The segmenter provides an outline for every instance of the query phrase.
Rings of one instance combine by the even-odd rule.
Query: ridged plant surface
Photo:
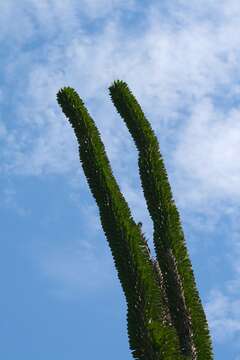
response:
[[[60,90],[56,98],[74,130],[79,146],[79,154],[81,163],[91,191],[97,203],[102,227],[111,250],[118,276],[124,292],[127,304],[127,323],[129,343],[133,358],[145,360],[213,360],[211,340],[205,315],[197,289],[191,264],[186,246],[178,212],[172,197],[171,191],[156,137],[149,123],[145,117],[139,105],[126,84],[121,81],[115,81],[109,88],[111,98],[117,110],[123,119],[137,147],[139,155],[138,162],[141,181],[148,209],[154,225],[153,239],[156,253],[156,260],[151,256],[145,237],[140,228],[133,218],[128,205],[115,179],[98,130],[93,120],[85,107],[83,102],[74,89],[68,87]]]

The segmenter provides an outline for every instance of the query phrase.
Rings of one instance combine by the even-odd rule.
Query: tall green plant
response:
[[[129,208],[112,173],[111,167],[98,131],[84,104],[74,89],[67,87],[60,90],[57,95],[58,102],[73,128],[78,141],[80,158],[82,166],[90,188],[99,208],[101,223],[112,253],[117,272],[127,301],[127,320],[129,343],[133,358],[147,360],[208,360],[213,359],[212,345],[206,318],[196,285],[192,268],[185,242],[178,211],[174,203],[166,172],[160,152],[158,141],[148,121],[126,83],[117,80],[109,88],[111,98],[117,110],[126,124],[132,136],[138,150],[138,162],[141,181],[148,209],[154,225],[154,232],[153,237],[156,254],[156,259],[152,258],[140,226],[134,221]]]

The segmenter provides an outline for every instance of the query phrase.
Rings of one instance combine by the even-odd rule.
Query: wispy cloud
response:
[[[218,24],[214,32],[211,21],[202,24],[200,20],[196,23],[181,27],[171,29],[171,22],[167,28],[158,24],[161,14],[157,15],[152,17],[148,14],[147,20],[148,26],[140,38],[130,33],[126,41],[126,32],[123,24],[116,19],[102,26],[101,31],[93,36],[89,34],[73,36],[71,40],[63,44],[56,40],[52,45],[42,44],[37,52],[43,50],[46,54],[45,60],[39,63],[34,58],[35,49],[31,50],[32,56],[29,60],[29,67],[20,90],[24,93],[19,103],[18,114],[20,109],[21,121],[27,122],[29,127],[24,129],[25,133],[31,128],[31,123],[36,131],[36,125],[42,125],[40,137],[48,137],[47,142],[53,141],[54,147],[56,143],[53,136],[59,140],[58,132],[53,132],[50,125],[48,131],[43,131],[50,120],[55,128],[60,121],[55,98],[56,92],[61,86],[68,84],[77,88],[85,101],[91,105],[91,99],[96,101],[98,106],[105,110],[95,110],[97,106],[93,104],[93,113],[102,117],[96,117],[99,127],[110,133],[118,126],[119,139],[124,139],[121,121],[113,121],[114,109],[108,115],[108,119],[102,119],[110,105],[107,95],[107,88],[114,78],[123,78],[128,82],[149,116],[158,133],[161,129],[175,135],[176,131],[169,126],[169,121],[184,134],[180,139],[183,144],[190,134],[189,122],[193,120],[197,123],[197,112],[207,101],[211,104],[213,113],[219,107],[219,103],[213,104],[212,99],[224,93],[224,86],[228,86],[228,94],[237,95],[237,80],[233,81],[232,77],[237,67],[237,48],[238,40],[232,36],[233,40],[231,44],[223,42],[224,34],[222,23]],[[240,132],[232,119],[226,126],[230,137],[235,131]],[[44,148],[43,141],[41,145],[38,140],[34,146]],[[210,146],[210,136],[203,145]],[[39,170],[43,165],[44,161],[39,161]],[[69,23],[73,16],[70,10],[69,15]],[[117,147],[120,151],[121,144],[119,140]],[[182,151],[183,147],[178,146],[177,150]],[[47,10],[42,4],[41,11]],[[58,10],[53,5],[53,12]],[[216,127],[220,125],[216,119]],[[223,145],[220,140],[219,149]],[[110,137],[105,140],[109,143]],[[106,130],[106,120],[108,126]]]
[[[239,308],[240,304],[240,299],[233,299],[230,297],[225,295],[220,291],[216,290],[212,290],[210,294],[210,299],[205,308],[213,337],[215,341],[219,343],[223,343],[229,341],[235,340],[237,335],[239,337],[240,327],[240,312]]]
[[[0,169],[8,174],[23,175],[72,174],[78,172],[79,166],[76,141],[56,102],[56,94],[60,87],[67,85],[73,86],[84,100],[99,128],[116,177],[137,218],[147,222],[147,230],[150,234],[151,226],[146,210],[142,205],[143,195],[139,196],[140,186],[137,171],[136,152],[127,130],[111,104],[108,94],[108,87],[112,81],[118,78],[126,81],[139,101],[159,138],[162,151],[169,174],[175,197],[184,215],[188,215],[188,222],[197,229],[213,231],[225,215],[234,217],[234,222],[228,225],[230,233],[238,220],[234,216],[238,210],[240,169],[238,160],[240,137],[239,114],[239,61],[240,55],[239,22],[240,8],[237,1],[174,1],[169,5],[153,1],[147,6],[142,7],[133,1],[79,1],[71,0],[63,1],[23,1],[21,6],[15,6],[14,1],[2,2],[0,15],[0,37],[14,44],[11,56],[6,57],[4,81],[12,91],[2,92],[2,101],[9,110],[14,103],[15,110],[4,111],[3,120],[0,125],[0,136],[4,150],[1,156],[4,164]],[[101,265],[94,256],[86,255],[79,268],[79,258],[70,249],[50,256],[45,263],[44,268],[51,278],[62,278],[66,284],[81,278],[80,274],[87,266],[92,277],[91,284],[95,284],[95,276]],[[236,311],[237,302],[220,291],[214,289],[210,296],[208,311],[210,321],[218,338],[224,339],[220,328],[228,316],[229,335],[239,332],[239,315]],[[133,26],[126,26],[126,20],[122,15],[123,9],[128,10],[129,19],[138,11],[142,13],[141,21]],[[239,260],[234,256],[234,268],[237,275],[239,268]],[[21,24],[12,20],[21,16]],[[10,46],[5,41],[4,48]]]
[[[240,125],[239,121],[240,115],[240,111],[239,104],[226,110],[222,109],[220,105],[214,105],[210,98],[205,98],[196,105],[184,128],[181,133],[176,151],[174,160],[181,177],[187,182],[186,189],[190,182],[195,184],[190,193],[185,191],[187,197],[190,196],[197,201],[213,199],[223,200],[230,199],[238,204],[240,197],[239,181],[240,175],[240,166],[238,160],[238,155],[240,151]]]

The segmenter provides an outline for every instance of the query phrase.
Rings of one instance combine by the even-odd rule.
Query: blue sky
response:
[[[83,99],[101,134],[115,176],[136,220],[143,222],[143,228],[152,249],[152,226],[146,207],[138,174],[136,149],[126,128],[110,100],[108,89],[113,80],[120,79],[126,81],[141,105],[158,138],[176,203],[179,209],[195,276],[212,335],[216,360],[240,360],[240,260],[239,220],[240,200],[240,47],[239,26],[240,6],[237,0],[199,1],[175,0],[170,2],[123,0],[40,0],[5,0],[0,3],[0,80],[0,124],[1,242],[0,267],[1,295],[0,299],[1,337],[0,357],[5,360],[22,359],[26,360],[113,359],[132,359],[128,344],[125,301],[108,245],[101,228],[97,207],[91,195],[79,161],[77,144],[72,130],[56,103],[56,93],[63,86],[73,86]]]

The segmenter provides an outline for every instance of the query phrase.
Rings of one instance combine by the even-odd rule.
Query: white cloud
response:
[[[240,201],[240,190],[239,186],[240,172],[240,167],[238,159],[240,151],[240,125],[239,121],[240,115],[240,110],[237,106],[226,111],[223,108],[218,110],[208,98],[206,98],[196,105],[184,129],[182,129],[174,157],[175,166],[178,170],[179,181],[183,180],[183,184],[187,199],[189,196],[198,202],[210,199],[219,201],[229,199],[236,202]],[[190,193],[185,191],[189,188],[189,184],[194,184]]]
[[[146,224],[147,216],[145,210],[140,208],[139,188],[136,184],[137,170],[132,141],[122,121],[115,112],[108,96],[108,87],[114,79],[121,79],[127,82],[142,106],[159,138],[162,151],[172,178],[177,197],[188,214],[190,220],[197,228],[214,229],[225,213],[236,213],[239,190],[240,169],[238,160],[240,135],[238,98],[240,93],[239,80],[240,41],[239,6],[236,0],[225,1],[175,1],[165,13],[156,2],[142,10],[143,14],[135,29],[127,27],[122,21],[120,9],[128,8],[129,12],[134,11],[136,3],[122,1],[64,1],[27,1],[20,8],[10,1],[1,6],[1,36],[15,44],[14,57],[7,66],[7,78],[18,85],[11,96],[16,98],[16,130],[11,131],[6,118],[6,126],[1,127],[0,133],[4,142],[4,169],[13,174],[34,175],[77,172],[79,168],[77,145],[72,132],[56,102],[56,93],[60,87],[68,85],[75,87],[83,99],[99,128],[114,170],[123,191],[133,208],[137,208],[136,216]],[[70,285],[85,286],[81,271],[88,269],[91,287],[97,286],[96,279],[105,260],[92,254],[81,257],[69,249],[61,253],[50,254],[44,261],[43,269],[50,278]],[[225,342],[221,327],[227,326],[230,337],[239,332],[239,314],[236,309],[239,303],[219,292],[213,292],[208,307],[209,318],[217,338]],[[90,25],[97,25],[97,30],[90,34],[84,26],[86,18]],[[239,284],[235,278],[227,286],[234,292]],[[234,258],[234,268],[237,275],[239,270],[238,258]],[[108,281],[108,264],[102,282]],[[10,21],[14,18],[21,18],[21,22]],[[203,216],[202,220],[195,217],[197,213]],[[90,22],[102,18],[102,23]]]
[[[34,63],[30,65],[28,76],[26,73],[27,87],[25,91],[25,101],[21,108],[25,106],[24,118],[30,118],[33,123],[37,121],[46,127],[49,108],[56,109],[55,93],[60,87],[68,84],[78,89],[85,102],[92,101],[97,101],[98,107],[104,109],[95,111],[95,118],[101,130],[110,134],[115,132],[117,125],[119,139],[124,139],[123,127],[120,121],[113,121],[111,113],[108,113],[111,105],[108,98],[107,89],[113,79],[121,78],[127,81],[148,115],[156,131],[161,130],[175,137],[174,126],[180,127],[185,132],[186,115],[180,124],[181,111],[185,111],[192,116],[191,111],[202,102],[204,98],[216,95],[225,90],[221,86],[229,86],[228,93],[236,91],[236,84],[231,84],[233,70],[237,68],[237,47],[238,41],[233,36],[234,27],[228,37],[234,40],[225,42],[223,28],[219,26],[212,32],[211,22],[204,23],[203,27],[200,22],[179,29],[163,28],[157,23],[158,18],[155,14],[154,19],[148,18],[149,26],[140,38],[133,34],[127,34],[119,21],[110,19],[108,23],[99,33],[94,35],[83,35],[74,37],[63,46],[57,41],[50,46],[42,47],[46,53],[46,58],[43,64]],[[48,141],[57,142],[45,131],[39,136],[48,136]],[[229,133],[233,133],[233,121],[228,124]],[[115,149],[121,150],[121,141]],[[42,161],[38,161],[39,167],[44,166]],[[35,143],[37,147],[41,146],[40,141]],[[110,143],[111,135],[105,140]],[[55,124],[60,120],[57,114]],[[103,118],[97,118],[98,112]],[[186,141],[181,136],[181,141]],[[220,150],[222,144],[218,144]]]
[[[240,328],[240,300],[234,300],[229,297],[225,295],[219,290],[212,290],[210,294],[210,299],[205,308],[209,325],[214,341],[221,343],[233,340],[239,334]]]
[[[223,344],[234,340],[238,346],[240,331],[240,302],[239,297],[240,283],[239,279],[240,271],[239,257],[240,253],[239,230],[239,211],[233,208],[230,210],[231,216],[231,225],[227,227],[230,229],[228,233],[229,235],[226,241],[227,246],[225,252],[224,257],[220,258],[217,252],[213,257],[219,269],[224,268],[227,274],[227,268],[229,264],[232,269],[232,273],[225,282],[221,282],[221,291],[220,288],[220,284],[212,289],[207,296],[208,300],[204,307],[206,312],[212,335],[213,335],[214,342]],[[216,250],[220,245],[215,246]],[[213,261],[210,257],[209,261]]]
[[[31,49],[24,61],[24,68],[19,67],[19,57],[12,67],[12,77],[18,76],[20,84],[17,91],[22,93],[17,105],[18,129],[11,133],[12,140],[6,139],[5,153],[6,169],[16,173],[35,175],[75,171],[79,166],[76,142],[73,134],[56,102],[56,93],[60,87],[67,85],[75,87],[79,92],[97,123],[101,133],[114,170],[127,197],[131,200],[133,192],[137,198],[136,185],[137,173],[129,174],[129,168],[133,168],[133,145],[125,126],[116,113],[108,95],[108,87],[114,79],[119,78],[127,81],[142,106],[159,138],[161,147],[178,193],[183,205],[192,207],[194,203],[201,204],[201,209],[205,211],[206,204],[222,198],[232,201],[240,195],[238,190],[239,168],[237,160],[239,132],[237,122],[239,108],[233,105],[228,109],[222,109],[222,104],[213,100],[218,96],[228,101],[239,94],[238,79],[235,75],[239,67],[239,37],[235,36],[239,26],[234,17],[225,16],[225,7],[222,2],[214,21],[211,16],[201,16],[203,9],[211,14],[211,7],[199,7],[195,9],[182,2],[188,9],[187,13],[176,12],[174,7],[170,8],[169,18],[162,12],[156,10],[156,4],[145,9],[144,26],[141,27],[141,37],[137,30],[126,29],[118,16],[111,17],[103,23],[98,32],[93,34],[81,31],[81,17],[79,21],[78,32],[74,33],[70,25],[71,39],[60,32],[58,37]],[[49,35],[55,23],[60,23],[65,11],[62,5],[47,1],[39,3],[34,1],[28,12],[24,12],[25,8],[21,8],[27,18],[32,11],[40,24],[51,5],[51,14],[47,21]],[[80,5],[74,2],[68,2],[65,24],[76,24],[75,17]],[[91,6],[97,10],[100,3],[95,2]],[[17,74],[17,71],[22,71],[22,81]],[[229,6],[234,8],[235,1],[231,1]],[[174,22],[178,17],[178,27]]]
[[[92,22],[103,19],[111,13],[111,17],[119,14],[123,10],[132,10],[136,9],[136,4],[135,0],[69,0],[60,1],[54,0],[26,0],[16,4],[16,0],[8,0],[0,3],[0,38],[2,41],[7,38],[8,42],[4,46],[11,44],[11,52],[15,54],[17,49],[22,47],[28,45],[30,50],[36,46],[36,41],[43,41],[48,40],[52,41],[61,34],[61,41],[68,38],[72,39],[73,34],[77,37],[84,31],[83,26],[90,21],[92,26],[96,24]],[[20,22],[15,20],[21,19]]]

